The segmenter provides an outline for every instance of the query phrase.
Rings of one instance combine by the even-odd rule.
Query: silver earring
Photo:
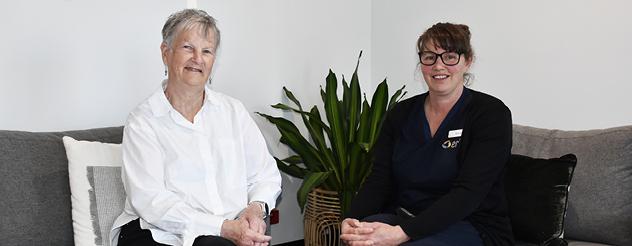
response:
[[[168,74],[167,68],[168,69],[166,65],[165,66],[164,75],[167,76]]]

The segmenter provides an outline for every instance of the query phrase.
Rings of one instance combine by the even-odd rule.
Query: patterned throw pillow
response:
[[[75,245],[109,245],[109,228],[113,221],[108,225],[103,224],[107,219],[98,216],[103,215],[110,216],[115,212],[117,217],[122,209],[122,205],[118,204],[112,205],[112,200],[120,202],[121,197],[121,193],[111,193],[112,197],[105,199],[104,194],[99,192],[99,187],[115,187],[109,190],[116,190],[123,187],[120,178],[120,168],[122,165],[121,145],[97,142],[83,141],[78,141],[70,137],[64,136],[63,140],[68,160],[69,179],[70,183],[73,227]],[[101,167],[116,167],[116,169],[109,169],[110,172],[104,174]],[[110,211],[109,215],[105,213],[99,213],[99,209],[107,209]],[[115,177],[111,175],[113,171],[118,171],[119,175]],[[99,206],[100,200],[109,204]],[[122,191],[122,199],[124,200],[126,194]],[[119,211],[112,211],[113,208]],[[108,232],[104,234],[104,230]]]

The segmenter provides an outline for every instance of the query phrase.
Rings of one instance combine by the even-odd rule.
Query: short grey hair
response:
[[[203,10],[195,9],[184,9],[169,16],[162,29],[162,35],[163,41],[170,47],[173,40],[177,33],[183,30],[189,29],[199,24],[199,27],[205,36],[207,36],[209,29],[215,32],[215,50],[219,46],[220,40],[220,32],[216,25],[216,20]]]

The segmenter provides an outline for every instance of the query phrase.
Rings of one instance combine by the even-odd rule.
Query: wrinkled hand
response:
[[[373,232],[373,228],[367,227],[363,227],[363,223],[362,223],[356,219],[348,218],[343,220],[341,224],[341,239],[344,243],[348,245],[352,245],[352,242],[356,242],[365,241],[369,234]]]
[[[262,234],[265,234],[266,228],[266,224],[263,219],[263,215],[266,211],[262,211],[260,206],[256,203],[252,203],[242,211],[238,219],[245,219],[248,223],[250,229]]]
[[[372,232],[366,233],[358,233],[343,235],[340,237],[351,246],[388,246],[399,245],[410,240],[410,239],[401,228],[400,226],[393,226],[379,222],[359,222],[356,228],[364,228],[364,232],[369,231],[365,229],[372,229]]]
[[[220,236],[228,239],[234,243],[238,246],[254,246],[256,245],[267,246],[272,238],[250,228],[249,224],[245,218],[241,218],[234,220],[225,220],[221,228],[221,232]]]

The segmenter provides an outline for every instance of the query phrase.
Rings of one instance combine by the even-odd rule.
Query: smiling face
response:
[[[168,68],[168,83],[181,86],[185,85],[193,87],[204,87],[210,76],[215,59],[216,44],[215,43],[215,31],[209,31],[205,32],[198,26],[197,25],[184,29],[177,32],[170,45],[164,42],[161,45],[161,49],[163,61]]]
[[[428,86],[429,93],[440,96],[444,96],[455,95],[455,93],[460,93],[464,84],[464,74],[468,71],[471,64],[471,59],[468,59],[461,55],[457,64],[452,66],[445,65],[442,59],[438,56],[436,62],[432,65],[425,65],[421,64],[421,70],[425,81]],[[443,48],[439,47],[432,41],[423,46],[422,52],[429,51],[438,54],[446,52]]]

